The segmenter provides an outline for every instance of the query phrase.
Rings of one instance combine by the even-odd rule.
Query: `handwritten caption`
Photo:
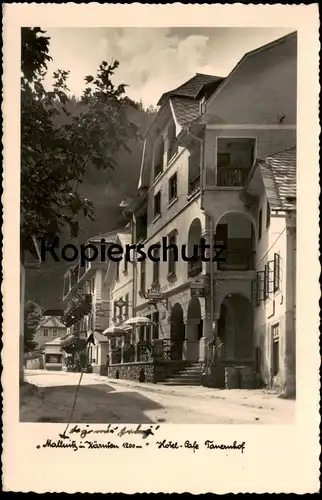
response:
[[[76,425],[66,432],[59,434],[59,439],[46,438],[42,445],[38,444],[37,449],[45,448],[54,449],[69,449],[74,451],[78,451],[83,449],[88,450],[107,449],[111,450],[124,449],[142,449],[151,444],[159,449],[177,450],[182,449],[188,449],[194,453],[201,449],[227,451],[240,451],[243,455],[247,443],[234,441],[231,443],[222,443],[208,439],[202,442],[189,440],[183,440],[182,442],[163,439],[158,440],[152,443],[148,440],[151,436],[155,436],[155,432],[159,430],[160,426],[153,426],[143,427],[139,425],[135,428],[130,428],[126,426],[120,427],[109,424],[106,428],[100,429],[91,429],[88,424],[82,428]],[[131,442],[127,439],[132,435],[143,439],[137,443]],[[101,437],[107,434],[112,435],[114,439],[99,441],[99,436]],[[122,443],[118,440],[123,438],[125,439]]]

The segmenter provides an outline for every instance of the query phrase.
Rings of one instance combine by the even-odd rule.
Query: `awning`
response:
[[[110,338],[115,337],[123,336],[127,334],[131,329],[131,327],[129,326],[117,326],[113,325],[113,326],[107,328],[102,334],[103,335]]]

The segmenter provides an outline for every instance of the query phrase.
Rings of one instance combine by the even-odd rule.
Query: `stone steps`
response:
[[[201,385],[201,380],[202,374],[200,365],[197,363],[193,363],[184,368],[182,368],[174,374],[164,379],[161,383],[164,385],[182,385],[197,386]]]

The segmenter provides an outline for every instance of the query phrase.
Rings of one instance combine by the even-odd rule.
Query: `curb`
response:
[[[139,389],[143,391],[152,392],[158,393],[166,395],[170,395],[186,397],[197,397],[203,399],[210,397],[208,394],[189,394],[182,392],[174,390],[168,390],[155,384],[155,387],[148,386],[143,383],[141,384],[133,383],[129,383],[125,380],[114,379],[110,379],[106,378],[106,383],[113,385],[117,385],[121,386],[135,389]],[[210,396],[211,399],[215,398],[218,399],[224,399],[220,396],[216,397],[217,396]],[[195,387],[193,386],[185,386],[188,387]]]

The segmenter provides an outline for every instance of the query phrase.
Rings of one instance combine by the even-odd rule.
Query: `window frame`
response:
[[[161,189],[154,195],[153,202],[153,215],[154,219],[160,216],[161,214]],[[156,208],[156,202],[157,198],[159,201],[159,208],[158,206],[159,211],[157,213]]]
[[[261,207],[258,214],[258,241],[260,241],[262,237],[262,227],[263,211]]]
[[[169,178],[168,185],[168,190],[169,194],[168,199],[169,204],[170,204],[175,200],[178,198],[178,178],[177,171]],[[172,195],[172,184],[173,180],[175,183],[175,193],[176,194]]]
[[[266,210],[266,229],[269,229],[271,222],[271,210],[270,205],[268,200],[267,199]]]

